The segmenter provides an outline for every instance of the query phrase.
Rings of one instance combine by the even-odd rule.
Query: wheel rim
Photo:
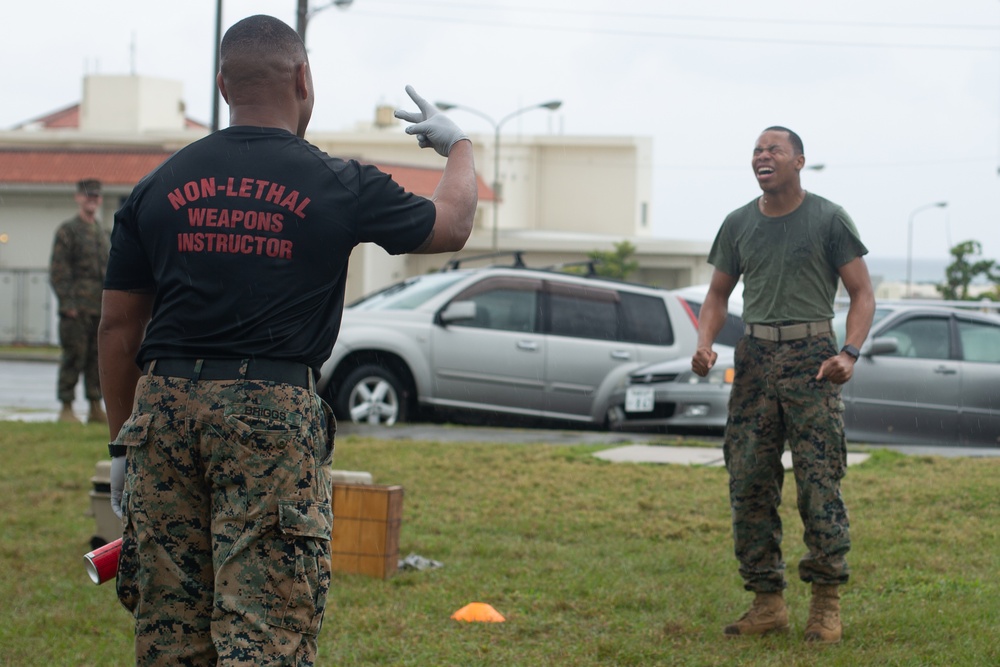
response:
[[[607,421],[607,428],[610,430],[620,430],[624,427],[625,417],[625,412],[621,405],[614,405],[608,409],[606,417]]]
[[[356,423],[364,423],[391,426],[397,421],[399,414],[399,401],[396,391],[390,383],[381,377],[374,376],[362,379],[351,391],[348,404],[351,420]]]

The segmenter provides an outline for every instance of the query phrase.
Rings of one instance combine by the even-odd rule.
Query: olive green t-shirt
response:
[[[867,253],[852,220],[840,206],[808,191],[801,205],[790,214],[778,217],[768,217],[759,212],[757,198],[728,215],[718,233],[707,259],[716,269],[736,278],[743,276],[743,318],[747,323],[764,324],[817,321],[833,318],[833,305],[839,279],[838,268]]]

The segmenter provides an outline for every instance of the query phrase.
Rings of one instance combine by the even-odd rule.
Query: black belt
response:
[[[192,380],[224,381],[233,380],[267,381],[309,388],[312,370],[305,364],[287,361],[264,359],[206,359],[184,358],[165,358],[147,362],[143,368],[143,373],[150,373],[157,376],[176,377]]]

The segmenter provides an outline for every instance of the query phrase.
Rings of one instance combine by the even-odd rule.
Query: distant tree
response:
[[[617,279],[625,280],[639,268],[639,262],[631,259],[636,251],[636,247],[628,241],[624,241],[614,244],[614,251],[602,251],[596,250],[588,253],[588,258],[593,262],[594,270],[600,276]]]
[[[936,287],[945,300],[970,300],[968,287],[974,279],[981,275],[991,280],[995,283],[1000,283],[1000,273],[993,270],[999,268],[994,260],[977,259],[982,255],[982,244],[974,240],[969,240],[954,246],[949,252],[955,260],[946,267],[945,283]]]

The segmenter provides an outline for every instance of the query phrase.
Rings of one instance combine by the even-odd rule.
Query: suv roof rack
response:
[[[461,268],[462,264],[470,262],[501,257],[512,257],[513,259],[511,266],[518,268],[527,268],[522,256],[523,251],[517,250],[515,251],[504,251],[472,256],[456,258],[448,261],[440,270],[442,272],[456,270]]]
[[[590,259],[571,262],[565,262],[544,267],[543,270],[554,271],[561,271],[567,268],[581,267],[584,266],[588,268],[584,275],[588,277],[598,276],[595,265],[602,260],[598,260]]]

